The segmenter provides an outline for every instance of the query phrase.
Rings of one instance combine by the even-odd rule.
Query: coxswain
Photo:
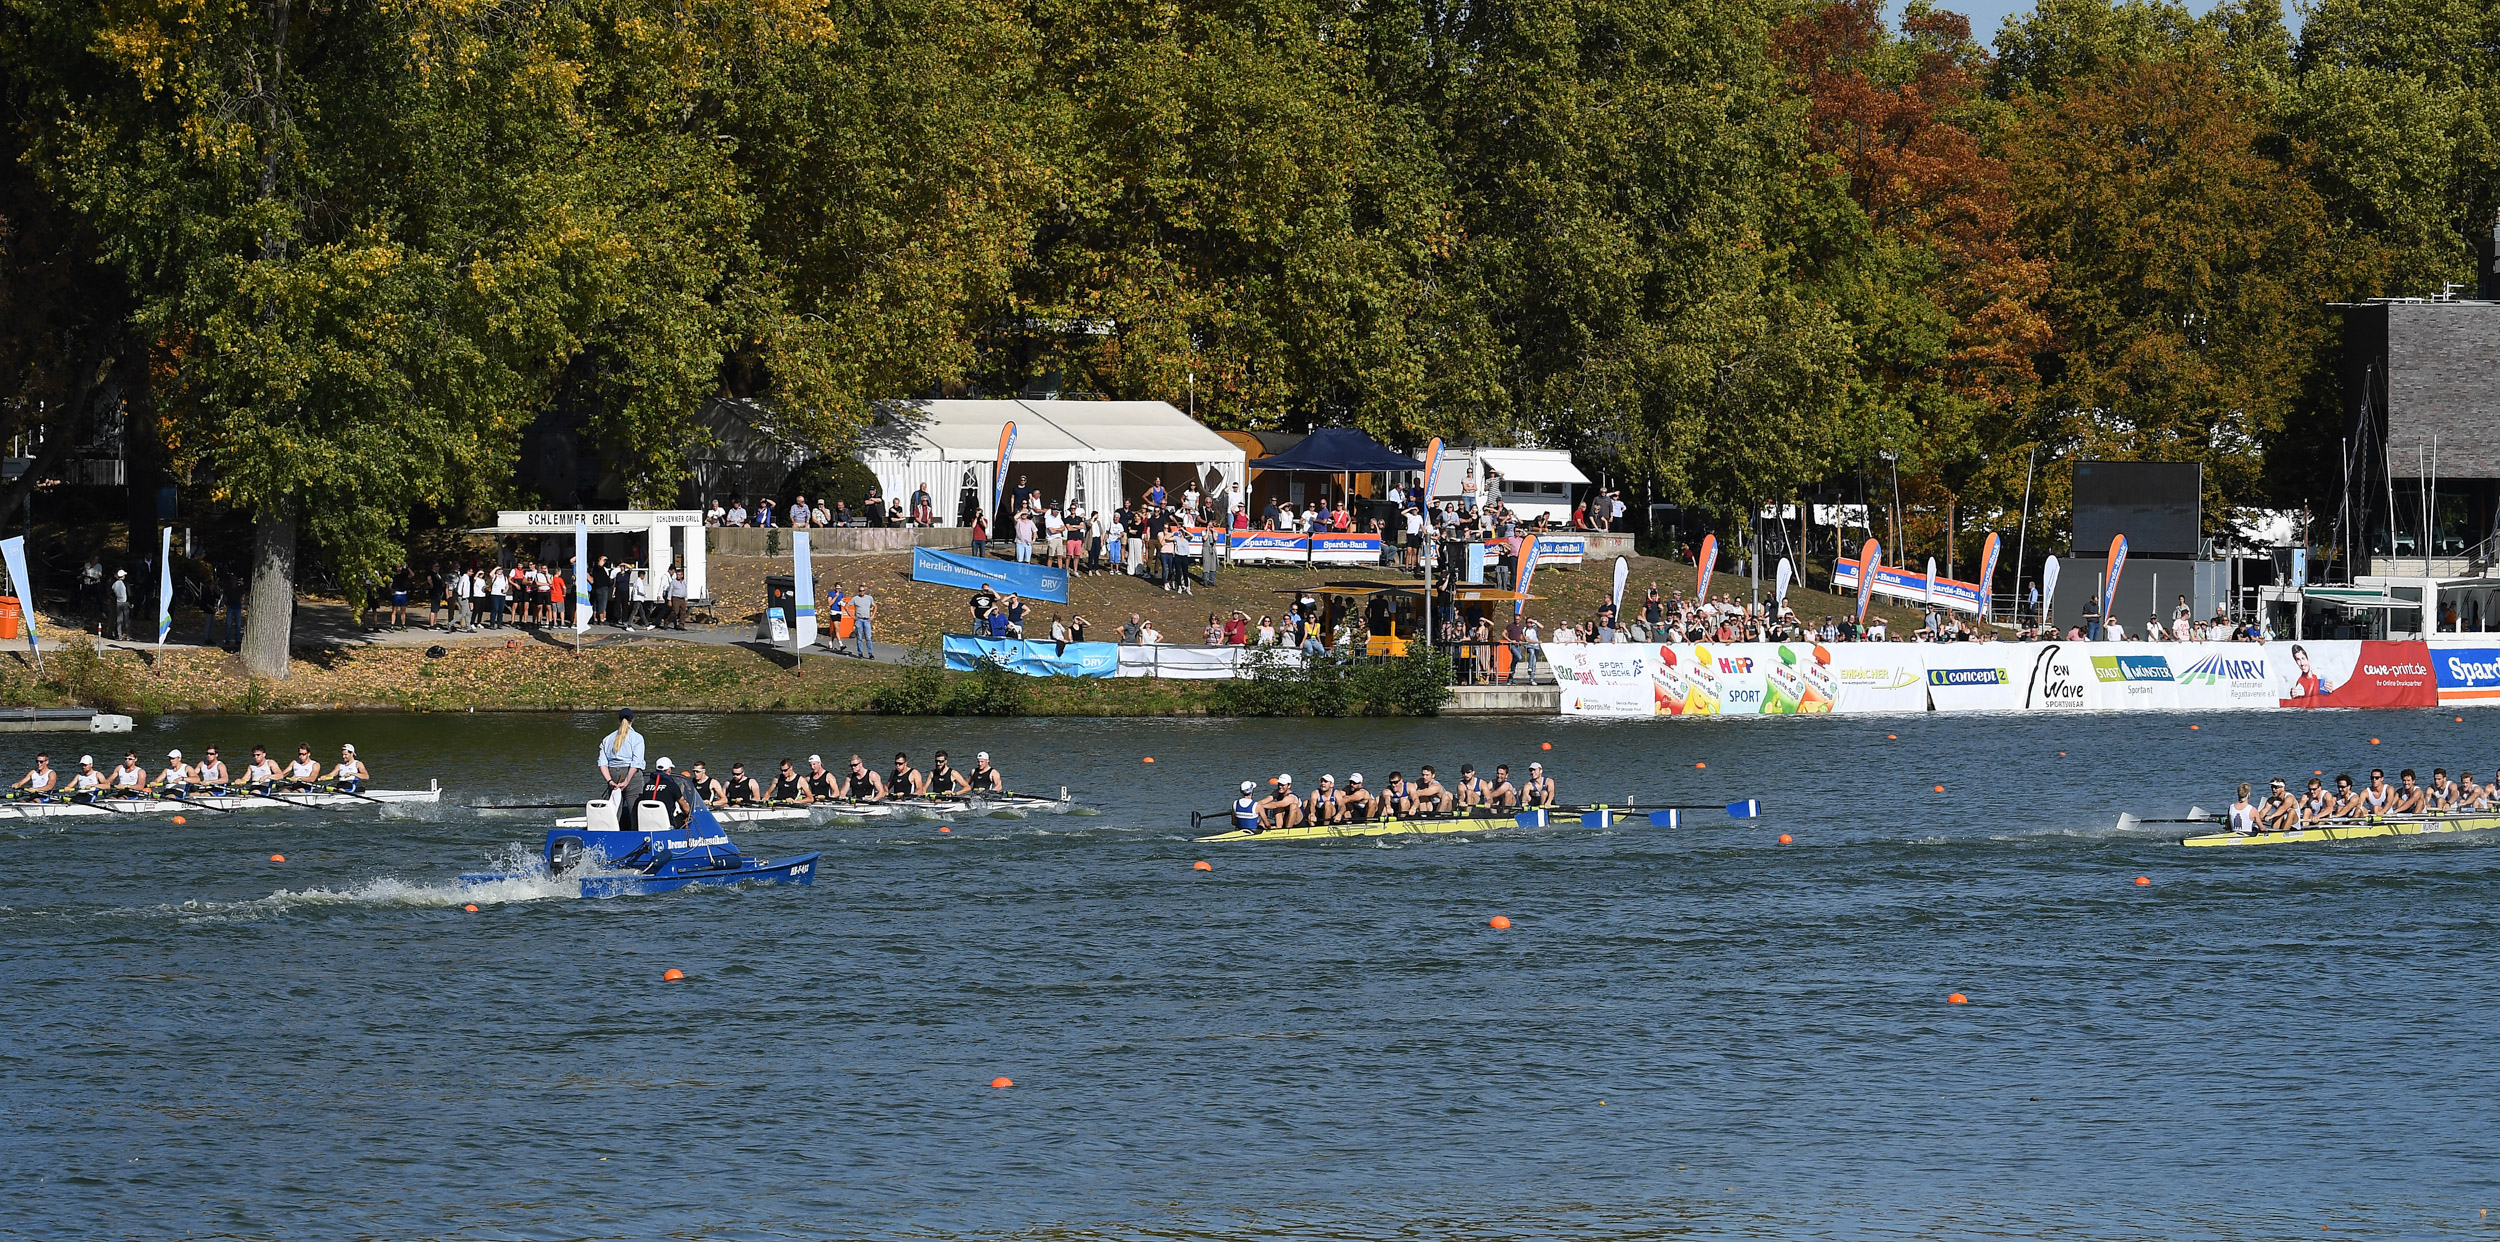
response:
[[[1233,801],[1230,811],[1234,831],[1255,835],[1262,830],[1259,817],[1259,801],[1255,794],[1256,786],[1255,781],[1245,780],[1240,783],[1238,797]]]
[[[697,760],[688,770],[697,794],[706,806],[718,809],[727,806],[727,794],[723,783],[709,774],[706,764]]]
[[[729,806],[751,806],[763,801],[763,792],[758,782],[747,773],[743,763],[733,763],[726,789]]]
[[[1487,790],[1485,806],[1490,809],[1510,810],[1520,807],[1520,795],[1510,778],[1509,770],[1506,764],[1499,764],[1496,769],[1494,781]]]
[[[2407,767],[2400,772],[2399,783],[2389,812],[2393,814],[2421,814],[2425,809],[2425,790],[2418,784],[2414,770]]]
[[[167,755],[168,763],[151,783],[152,787],[171,797],[180,798],[187,796],[194,781],[192,770],[184,761],[181,751],[177,748],[169,751]]]
[[[2293,832],[2300,828],[2299,806],[2282,779],[2276,778],[2270,784],[2269,794],[2260,809],[2260,818],[2265,830],[2275,832]]]
[[[928,775],[927,788],[929,793],[936,796],[947,796],[970,791],[973,786],[965,774],[952,768],[947,751],[940,750],[934,753],[932,767]]]
[[[340,761],[321,779],[335,789],[350,793],[359,792],[370,778],[370,772],[357,756],[355,747],[350,743],[342,746]]]
[[[2313,776],[2309,781],[2299,807],[2299,818],[2304,825],[2320,823],[2331,819],[2336,804],[2334,798],[2324,788],[2320,778]]]
[[[1412,786],[1406,781],[1400,771],[1392,770],[1379,796],[1387,813],[1402,816],[1413,814],[1414,795]]]
[[[193,774],[197,784],[207,791],[226,792],[232,783],[227,767],[223,762],[216,748],[210,746],[199,764],[195,766]]]
[[[2259,831],[2260,822],[2258,809],[2248,801],[2252,786],[2244,781],[2239,785],[2236,799],[2227,809],[2227,823],[2229,831],[2235,835],[2246,836],[2252,835]]]
[[[969,785],[972,791],[984,793],[1005,793],[1003,774],[991,764],[989,752],[983,751],[976,754],[976,764],[969,776]]]
[[[1341,804],[1345,817],[1352,822],[1365,822],[1382,812],[1384,805],[1383,800],[1365,787],[1363,775],[1357,771],[1349,774],[1348,784],[1341,796]]]
[[[42,801],[48,801],[58,785],[59,774],[50,767],[48,753],[39,753],[35,758],[34,765],[27,773],[11,786],[12,790]]]
[[[310,790],[318,780],[321,769],[317,760],[312,757],[309,746],[299,746],[296,759],[287,764],[284,772],[285,782],[291,789]]]
[[[136,753],[128,751],[123,762],[112,771],[108,784],[114,792],[128,791],[135,793],[143,791],[149,786],[150,779],[144,768],[140,765]]]
[[[1488,797],[1490,786],[1476,775],[1476,770],[1472,763],[1462,764],[1456,788],[1455,808],[1462,812],[1480,805],[1489,805]]]
[[[70,801],[93,804],[105,787],[104,774],[95,769],[92,755],[81,755],[80,770],[70,776],[68,795]]]
[[[1305,822],[1303,804],[1293,793],[1290,773],[1280,775],[1272,782],[1274,787],[1268,797],[1259,801],[1256,806],[1256,815],[1259,831],[1264,831],[1295,827]]]
[[[268,792],[280,778],[280,768],[268,755],[265,747],[255,746],[252,753],[252,759],[245,770],[243,779],[246,787],[257,792]]]
[[[809,805],[813,800],[805,779],[800,776],[792,760],[784,759],[780,763],[777,777],[767,794],[767,801],[774,804]]]
[[[849,757],[844,796],[847,800],[857,802],[882,802],[888,794],[881,778],[866,767],[862,758],[856,753]]]
[[[1551,807],[1556,805],[1557,793],[1555,783],[1544,771],[1541,762],[1531,762],[1528,779],[1519,792],[1522,805],[1529,807]]]
[[[1438,781],[1436,770],[1432,765],[1423,765],[1419,771],[1419,777],[1412,789],[1413,814],[1447,814],[1452,810],[1453,800],[1451,792]]]
[[[2443,813],[2455,809],[2458,801],[2458,788],[2444,767],[2436,767],[2433,772],[2427,792],[2425,810],[2434,813]]]
[[[824,766],[821,755],[811,754],[808,758],[809,769],[805,777],[811,801],[831,801],[839,798],[842,781],[839,777]]]
[[[927,794],[926,777],[910,764],[906,752],[896,752],[893,763],[893,768],[886,778],[888,790],[895,797],[916,797]]]
[[[619,710],[619,722],[614,732],[604,737],[598,751],[597,766],[610,791],[610,801],[621,808],[628,791],[637,787],[640,774],[646,766],[644,741],[633,726],[634,711],[630,707]]]

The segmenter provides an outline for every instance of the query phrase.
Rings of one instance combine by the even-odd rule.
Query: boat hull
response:
[[[654,827],[650,830],[559,827],[548,832],[540,857],[543,870],[526,873],[470,873],[457,877],[462,888],[471,889],[516,882],[539,886],[550,880],[571,884],[581,898],[603,898],[659,894],[689,887],[752,884],[812,886],[820,856],[814,853],[777,860],[761,860],[744,855],[728,836],[719,818],[708,808],[697,808],[682,827]],[[667,816],[655,802],[636,809],[650,824],[663,825]]]
[[[2500,814],[2403,817],[2323,825],[2291,832],[2236,834],[2227,832],[2186,838],[2181,843],[2189,847],[2229,847],[2338,842],[2407,836],[2443,835],[2500,829]]]
[[[0,803],[0,819],[100,818],[121,815],[166,815],[203,812],[210,813],[292,808],[343,809],[380,804],[428,804],[440,802],[441,792],[438,786],[426,789],[374,789],[355,795],[327,792],[202,795],[179,801],[160,798],[103,798],[97,804],[63,801],[38,802],[20,801]]]
[[[1492,832],[1514,827],[1541,827],[1553,822],[1545,811],[1533,810],[1494,816],[1437,816],[1410,818],[1391,818],[1339,824],[1307,824],[1258,832],[1237,830],[1195,838],[1206,843],[1305,841],[1407,835],[1442,835]],[[1561,822],[1576,822],[1577,817],[1567,817]]]

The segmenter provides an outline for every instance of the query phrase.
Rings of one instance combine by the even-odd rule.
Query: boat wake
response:
[[[121,914],[173,915],[187,925],[249,922],[310,910],[363,907],[421,909],[519,903],[553,899],[580,899],[583,879],[630,873],[580,868],[560,880],[550,875],[536,849],[515,842],[492,860],[489,867],[510,878],[465,887],[456,882],[410,882],[394,876],[381,876],[339,888],[316,886],[301,890],[279,889],[265,897],[239,901],[189,901]]]

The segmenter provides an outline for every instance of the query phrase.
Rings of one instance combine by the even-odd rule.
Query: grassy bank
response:
[[[791,657],[746,648],[616,639],[580,654],[544,643],[452,647],[440,658],[409,647],[365,647],[302,653],[284,682],[250,678],[234,655],[200,650],[95,653],[83,648],[48,655],[40,677],[22,655],[0,660],[0,702],[31,706],[82,706],[132,714],[339,711],[445,712],[610,710],[622,704],[646,710],[868,713],[879,709],[942,713],[979,685],[978,675],[924,673],[909,698],[900,697],[910,670],[849,660],[814,658],[792,665]],[[1212,707],[1216,683],[1138,679],[1017,678],[1012,714],[1046,716],[1159,716],[1205,714]],[[925,679],[936,675],[934,699]]]

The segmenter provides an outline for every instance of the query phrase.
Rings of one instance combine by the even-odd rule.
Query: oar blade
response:
[[[1647,818],[1652,827],[1675,828],[1680,826],[1680,811],[1673,809],[1666,809],[1649,812]]]
[[[1757,818],[1759,813],[1758,800],[1749,799],[1727,804],[1726,811],[1731,818]]]
[[[2193,821],[2201,821],[2207,819],[2210,814],[2200,806],[2191,806],[2187,818]]]
[[[2122,833],[2130,831],[2142,821],[2131,814],[2122,812],[2118,819],[2116,826],[2116,831]]]
[[[1534,808],[1517,812],[1514,822],[1517,827],[1549,827],[1549,814],[1545,808]]]

